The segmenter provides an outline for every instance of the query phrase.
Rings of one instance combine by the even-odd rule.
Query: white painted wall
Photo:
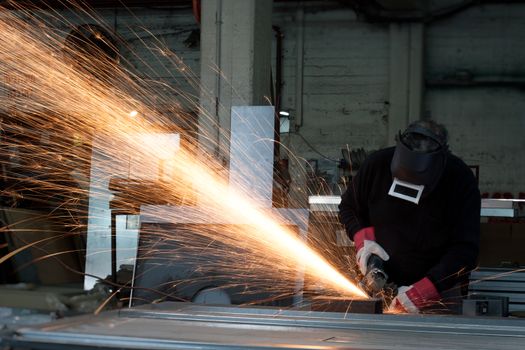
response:
[[[388,99],[388,25],[373,25],[360,22],[352,11],[339,9],[316,13],[304,12],[303,122],[298,130],[304,137],[316,144],[321,152],[332,157],[340,157],[340,147],[346,144],[371,148],[381,147],[385,143],[381,138],[386,136],[386,127],[384,118],[387,109],[385,103]],[[298,24],[293,21],[293,14],[285,17],[278,12],[274,16],[274,24],[279,25],[284,33],[284,76],[283,101],[282,108],[290,110],[293,117],[295,109],[295,79],[296,67],[295,34]],[[299,146],[304,155],[315,156],[312,151]],[[372,140],[369,135],[376,135]]]
[[[341,151],[347,144],[350,148],[361,147],[368,149],[378,149],[386,145],[389,84],[388,76],[389,54],[389,26],[364,23],[358,20],[354,12],[349,9],[328,9],[324,10],[305,8],[303,24],[297,20],[297,4],[283,4],[275,3],[274,8],[274,24],[280,27],[284,34],[284,57],[282,109],[290,111],[292,117],[303,121],[297,127],[297,131],[302,137],[293,133],[287,136],[283,135],[283,144],[300,158],[289,157],[296,169],[304,165],[307,159],[317,159],[320,169],[327,173],[329,179],[336,184],[338,176],[337,163],[326,158],[337,160],[342,159]],[[297,89],[296,85],[297,61],[297,32],[303,27],[304,48],[303,67],[302,116],[295,114],[301,109],[296,106]],[[297,194],[304,193],[304,174],[299,171],[292,171],[294,178],[294,189]],[[317,150],[315,151],[306,143],[305,138]],[[296,200],[304,201],[304,196]]]

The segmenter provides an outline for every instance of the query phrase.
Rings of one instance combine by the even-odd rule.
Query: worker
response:
[[[396,137],[397,146],[380,150],[370,155],[365,161],[343,195],[340,205],[340,219],[356,248],[356,261],[362,274],[366,274],[368,258],[374,253],[385,262],[383,266],[389,282],[398,286],[397,295],[389,306],[392,311],[412,313],[433,312],[440,309],[446,312],[458,312],[461,298],[460,287],[468,283],[468,273],[476,267],[479,248],[481,200],[476,178],[470,168],[448,150],[448,133],[445,127],[431,120],[414,122],[402,133]]]

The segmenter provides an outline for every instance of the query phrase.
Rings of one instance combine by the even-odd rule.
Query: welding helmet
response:
[[[391,163],[391,172],[394,180],[389,192],[390,195],[411,201],[417,204],[420,198],[424,198],[433,191],[439,181],[445,167],[448,150],[446,138],[446,130],[437,124],[426,122],[416,122],[408,127],[402,134],[400,131],[396,139],[397,143]],[[432,129],[441,128],[444,133],[440,134]],[[426,124],[434,126],[432,128],[424,126]]]

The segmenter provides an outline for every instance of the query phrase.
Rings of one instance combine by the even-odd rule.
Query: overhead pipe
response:
[[[192,0],[192,11],[195,18],[198,24],[200,25],[201,21],[201,0]]]
[[[275,143],[274,144],[274,159],[279,161],[280,157],[280,114],[282,102],[282,62],[283,50],[282,45],[284,36],[279,26],[272,26],[273,31],[275,32],[276,44],[276,59],[275,64],[276,68],[275,75],[275,99],[274,103],[275,111],[274,134]]]
[[[302,126],[303,122],[303,84],[304,62],[304,10],[302,6],[297,9],[296,16],[296,27],[297,31],[296,40],[296,59],[295,104],[295,129],[296,131]]]

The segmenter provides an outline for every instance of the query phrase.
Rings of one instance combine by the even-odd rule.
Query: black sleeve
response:
[[[457,193],[464,193],[458,200],[458,209],[455,222],[452,229],[450,243],[445,253],[437,265],[436,265],[428,272],[428,276],[435,285],[439,292],[449,289],[460,282],[464,282],[469,272],[475,268],[477,264],[479,250],[480,230],[480,216],[481,202],[480,193],[475,179],[472,174],[466,174],[467,183],[460,184],[463,189],[456,188]]]
[[[361,229],[370,226],[368,216],[368,211],[366,197],[366,190],[367,178],[370,172],[369,169],[370,165],[369,162],[365,161],[354,178],[353,178],[344,194],[342,196],[341,202],[339,206],[339,217],[340,221],[344,226],[347,234],[353,241],[354,234]]]

